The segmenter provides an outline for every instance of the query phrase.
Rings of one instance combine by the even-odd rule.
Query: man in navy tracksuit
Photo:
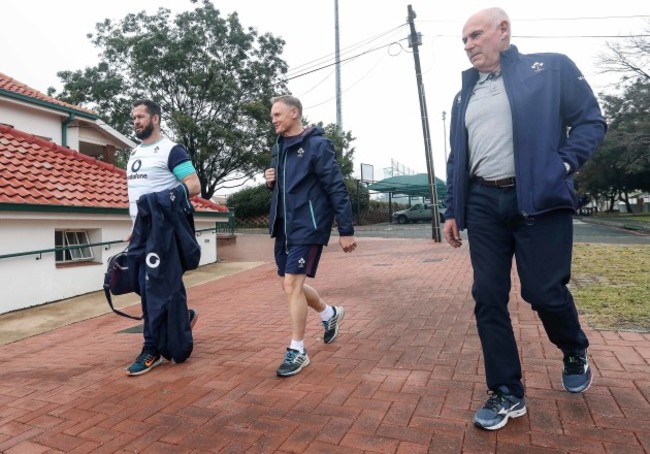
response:
[[[339,243],[344,252],[352,252],[356,247],[352,217],[352,207],[342,175],[335,159],[335,150],[331,141],[323,136],[323,129],[315,127],[303,129],[301,120],[302,108],[300,101],[295,97],[286,95],[271,99],[271,116],[278,140],[272,151],[272,166],[265,171],[266,185],[273,190],[269,221],[270,235],[275,238],[275,257],[279,276],[283,277],[282,286],[288,298],[292,332],[292,339],[277,373],[281,378],[297,374],[310,362],[304,343],[304,338],[308,306],[319,313],[324,327],[324,343],[332,343],[336,337],[345,312],[342,306],[330,306],[325,304],[315,289],[305,283],[306,277],[315,277],[323,246],[328,244],[334,219],[336,219],[339,236]]]
[[[187,152],[183,147],[162,136],[160,129],[161,109],[158,103],[144,99],[134,102],[132,111],[135,134],[142,142],[131,152],[127,168],[128,193],[130,205],[129,209],[134,225],[128,250],[130,269],[138,273],[132,282],[138,282],[142,305],[144,326],[143,331],[144,342],[141,352],[127,369],[127,375],[134,376],[146,373],[162,363],[163,357],[179,362],[184,361],[192,351],[192,337],[191,330],[197,319],[197,311],[187,309],[185,291],[182,280],[183,270],[194,268],[199,264],[194,258],[183,260],[184,254],[188,257],[196,251],[193,221],[190,217],[192,211],[189,198],[200,193],[200,182]],[[131,266],[134,261],[139,266]]]
[[[510,22],[504,10],[493,8],[475,13],[463,27],[464,48],[473,67],[463,73],[461,91],[454,100],[451,121],[451,152],[448,162],[447,192],[444,233],[451,247],[461,247],[459,231],[467,228],[474,275],[473,293],[476,320],[483,351],[487,384],[491,396],[474,417],[474,423],[481,428],[493,430],[504,426],[508,420],[526,414],[520,359],[508,309],[512,260],[515,256],[523,297],[538,314],[549,338],[564,354],[562,385],[569,392],[583,392],[590,386],[592,377],[587,354],[588,340],[582,329],[572,296],[566,286],[569,281],[573,240],[572,215],[577,203],[572,177],[604,139],[606,125],[594,94],[575,64],[564,55],[551,53],[523,55],[510,42]]]

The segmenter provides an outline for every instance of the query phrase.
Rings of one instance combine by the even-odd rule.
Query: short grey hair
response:
[[[507,36],[509,43],[511,38],[511,22],[508,15],[502,8],[496,7],[484,9],[484,12],[491,22],[495,27],[504,21],[508,23]]]
[[[298,109],[299,115],[302,116],[302,106],[301,102],[298,98],[291,95],[283,95],[270,98],[271,106],[278,102],[281,102],[290,107],[294,107]]]

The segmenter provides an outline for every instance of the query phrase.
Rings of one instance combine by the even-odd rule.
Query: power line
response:
[[[334,70],[330,72],[329,72],[327,76],[320,81],[305,92],[298,96],[298,98],[301,98],[306,94],[312,91],[317,88],[321,85],[334,74]],[[343,66],[351,62],[353,60],[350,60],[343,62],[341,66]]]
[[[514,38],[537,39],[555,39],[574,38],[597,39],[620,39],[635,38],[650,37],[650,34],[641,34],[637,35],[558,35],[554,36],[532,35],[513,35]]]
[[[293,68],[287,74],[287,81],[296,79],[328,68],[336,64],[332,62],[334,54],[331,53],[324,56]],[[625,35],[615,34],[613,35],[513,35],[513,38],[528,39],[616,39],[649,38],[650,34],[631,34]],[[626,15],[624,16],[608,16],[548,18],[530,19],[517,19],[516,22],[549,21],[573,21],[596,20],[650,18],[650,15]],[[382,33],[361,41],[346,48],[342,54],[348,54],[357,48],[393,33],[408,24],[404,23]],[[372,52],[391,46],[398,41],[396,41],[362,52],[340,60],[341,63],[350,61]],[[417,22],[435,23],[458,22],[450,20],[421,20]],[[436,34],[437,37],[452,38],[456,39],[459,35],[440,34]]]
[[[618,39],[641,38],[645,38],[650,37],[650,34],[642,34],[620,35],[519,35],[513,34],[511,38],[539,39],[570,39],[574,38],[595,39]],[[434,36],[439,37],[459,39],[459,35],[437,34]]]
[[[510,20],[513,22],[537,22],[560,21],[575,21],[598,20],[627,19],[643,19],[650,18],[650,15],[623,15],[621,16],[593,16],[571,17],[540,18],[520,18]],[[446,19],[441,20],[418,20],[419,23],[459,23],[463,22],[462,20]]]
[[[300,98],[309,93],[320,86],[321,85],[334,74],[334,71],[331,71],[321,80],[313,86],[296,97]]]
[[[345,59],[340,60],[341,63],[350,61],[373,52],[383,49],[395,43],[393,42],[377,47],[368,50],[352,56]],[[287,80],[293,80],[313,73],[327,68],[332,66],[336,64],[336,62],[333,62],[299,74],[292,77],[288,77]]]
[[[625,15],[623,16],[594,16],[572,17],[553,18],[523,19],[519,19],[515,20],[518,22],[543,21],[565,21],[588,20],[599,20],[622,19],[650,18],[650,15]]]
[[[513,38],[530,39],[574,39],[578,38],[583,39],[618,39],[641,38],[650,37],[650,34],[637,34],[633,35],[552,35],[513,35]],[[287,78],[288,81],[296,79],[330,67],[337,63],[333,62],[309,70]],[[350,61],[372,52],[383,49],[392,45],[395,44],[395,41],[390,43],[374,48],[352,56],[345,59],[341,59],[341,63]],[[459,35],[452,35],[438,34],[437,37],[452,38],[457,39]]]
[[[342,50],[342,55],[348,54],[362,46],[367,45],[381,38],[394,33],[405,26],[405,24],[400,24],[400,25],[372,37],[368,38],[346,47]],[[329,54],[303,64],[294,67],[287,72],[287,77],[293,77],[293,73],[307,71],[334,58],[334,53],[329,53]]]
[[[385,55],[383,55],[375,64],[358,79],[353,83],[343,90],[344,93],[351,89],[367,77],[371,73],[372,73],[378,65],[382,62]],[[305,111],[306,110],[325,104],[336,98],[332,97],[316,104],[305,107]]]

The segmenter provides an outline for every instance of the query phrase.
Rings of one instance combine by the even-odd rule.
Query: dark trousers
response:
[[[186,291],[180,274],[174,277],[155,277],[151,275],[147,276],[146,266],[140,266],[139,271],[139,289],[143,314],[143,332],[144,342],[143,349],[152,353],[158,353],[168,360],[173,360],[177,363],[182,363],[191,355],[193,348],[193,337],[189,321]]]
[[[475,315],[483,352],[487,385],[489,389],[494,390],[505,384],[515,396],[523,397],[524,391],[520,359],[508,308],[511,279],[512,259],[514,255],[521,284],[521,295],[539,315],[550,341],[564,352],[574,352],[588,348],[588,340],[581,328],[576,308],[572,296],[567,287],[570,277],[573,237],[572,213],[568,210],[559,210],[532,217],[525,217],[518,213],[516,188],[492,188],[472,184],[467,209],[467,224],[470,253],[474,274],[472,293],[475,300]]]

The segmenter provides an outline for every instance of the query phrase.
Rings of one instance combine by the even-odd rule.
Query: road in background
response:
[[[650,244],[650,236],[648,233],[629,230],[622,228],[595,224],[584,222],[579,219],[574,219],[574,242],[583,243],[633,244]],[[431,225],[427,223],[407,224],[406,225],[382,223],[378,224],[359,226],[355,226],[355,235],[361,237],[417,238],[431,238]],[[466,239],[466,232],[462,232],[461,236]]]

